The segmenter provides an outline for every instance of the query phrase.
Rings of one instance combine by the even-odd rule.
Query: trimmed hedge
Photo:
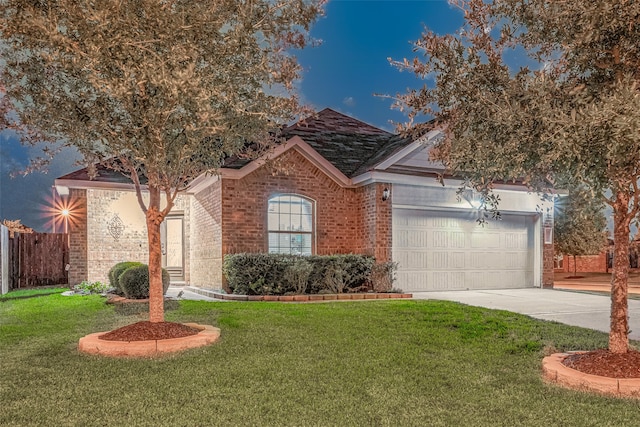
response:
[[[375,261],[373,257],[355,254],[320,256],[304,256],[277,254],[254,253],[226,254],[223,266],[223,272],[232,293],[246,295],[279,295],[301,293],[305,292],[311,294],[326,292],[336,293],[365,291],[371,289],[370,277]]]
[[[116,294],[124,297],[124,292],[119,283],[119,279],[123,272],[132,267],[141,266],[146,264],[139,262],[124,261],[116,264],[110,269],[108,273],[109,285],[116,290]]]
[[[144,265],[134,266],[129,268],[122,273],[119,278],[119,284],[123,291],[125,297],[129,299],[144,299],[149,297],[149,273],[147,264],[142,264]],[[166,292],[170,283],[170,276],[166,269],[162,269],[163,296]]]

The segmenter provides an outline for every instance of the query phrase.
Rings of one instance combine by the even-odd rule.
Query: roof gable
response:
[[[283,130],[284,136],[288,139],[294,136],[299,136],[317,152],[331,163],[345,175],[351,178],[367,170],[371,159],[377,159],[389,151],[389,147],[406,144],[411,141],[400,138],[396,135],[330,109],[326,108],[315,115],[307,118]]]

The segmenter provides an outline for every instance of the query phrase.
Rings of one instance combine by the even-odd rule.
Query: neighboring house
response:
[[[611,254],[608,250],[604,250],[596,255],[586,255],[576,256],[574,262],[574,256],[570,255],[556,254],[554,257],[554,272],[559,273],[574,273],[574,271],[578,273],[591,272],[600,272],[604,273],[609,272]]]
[[[478,212],[473,195],[460,198],[456,193],[460,181],[446,179],[444,187],[435,179],[442,166],[429,161],[428,152],[439,132],[433,131],[416,141],[400,137],[329,109],[324,110],[282,131],[286,140],[268,156],[275,161],[230,159],[217,175],[196,178],[186,193],[180,195],[162,227],[163,263],[172,275],[172,281],[198,287],[219,289],[222,285],[222,262],[226,254],[245,252],[272,252],[304,254],[360,253],[374,256],[378,262],[395,261],[399,263],[397,287],[410,291],[536,287],[552,285],[553,273],[552,214],[539,212],[554,212],[521,185],[498,185],[496,191],[500,196],[502,221],[491,221],[483,227],[477,224]],[[147,247],[145,222],[131,183],[120,174],[102,169],[95,180],[90,180],[85,169],[57,178],[56,185],[61,194],[67,194],[81,209],[71,227],[71,283],[87,280],[105,280],[109,268],[117,262],[128,260],[147,261]]]
[[[596,255],[575,256],[575,265],[573,255],[564,255],[557,252],[554,257],[554,272],[559,273],[573,273],[574,271],[578,273],[591,272],[595,272],[608,273],[612,271],[613,263],[613,250],[614,244],[613,240],[608,239],[608,246],[602,249],[600,253]],[[636,238],[630,243],[629,254],[629,269],[640,269],[640,241]]]

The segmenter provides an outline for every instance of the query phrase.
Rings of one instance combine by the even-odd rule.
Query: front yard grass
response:
[[[544,350],[594,349],[607,346],[607,334],[528,318],[517,314],[437,301],[385,301],[303,304],[182,301],[179,309],[166,313],[169,321],[189,321],[221,327],[222,338],[212,346],[158,359],[110,359],[80,354],[76,349],[78,339],[89,333],[111,329],[143,319],[140,315],[120,315],[99,296],[70,297],[54,295],[5,301],[0,306],[0,426],[102,426],[281,426],[388,426],[605,426],[638,425],[640,403],[565,390],[542,383],[539,372]]]

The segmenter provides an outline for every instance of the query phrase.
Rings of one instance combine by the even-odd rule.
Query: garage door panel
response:
[[[448,268],[453,269],[465,269],[467,264],[466,255],[464,252],[450,252],[448,259]]]
[[[457,289],[485,289],[531,287],[534,281],[533,266],[533,221],[524,216],[503,215],[503,221],[491,221],[483,227],[477,224],[475,214],[455,212],[450,213],[424,210],[393,209],[393,260],[399,263],[398,276],[398,286],[407,291],[419,291]]]
[[[396,260],[399,264],[403,264],[407,266],[411,266],[411,268],[405,269],[406,271],[413,270],[422,270],[426,269],[430,267],[429,258],[429,253],[422,251],[417,250],[415,251],[399,251],[397,254]]]
[[[456,231],[452,231],[450,234],[451,239],[450,240],[450,247],[453,248],[464,248],[467,246],[466,241],[466,236],[464,232]]]
[[[475,249],[490,248],[500,248],[500,234],[495,232],[488,232],[474,231],[471,235],[471,248]],[[477,228],[480,226],[476,224]]]
[[[447,248],[448,246],[448,231],[434,231],[432,232],[433,236],[433,247],[438,248]]]

